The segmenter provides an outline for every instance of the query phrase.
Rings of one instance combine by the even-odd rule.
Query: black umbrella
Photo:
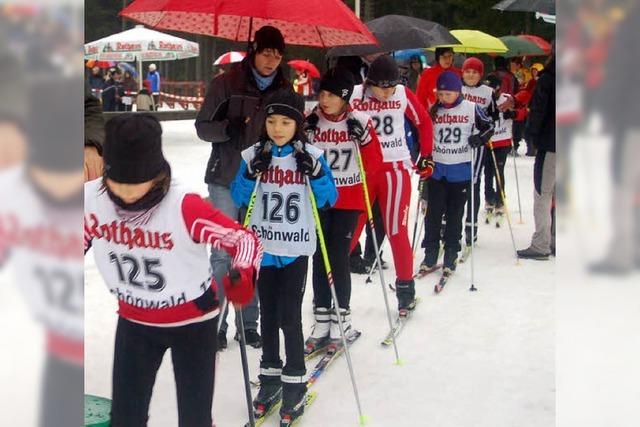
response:
[[[491,8],[503,11],[513,11],[536,12],[552,15],[555,15],[555,0],[502,0]]]
[[[375,53],[417,48],[426,48],[441,45],[459,44],[459,40],[452,36],[447,28],[437,23],[408,16],[396,15],[387,15],[367,22],[366,25],[379,41],[379,45],[342,46],[330,49],[326,55],[330,57],[345,56],[362,56]]]

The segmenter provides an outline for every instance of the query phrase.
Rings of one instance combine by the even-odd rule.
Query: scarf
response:
[[[262,91],[266,90],[273,82],[277,74],[277,70],[270,75],[265,77],[260,74],[254,67],[251,67],[251,70],[259,90]]]

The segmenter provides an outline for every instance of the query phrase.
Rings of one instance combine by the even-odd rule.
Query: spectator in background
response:
[[[555,240],[552,228],[552,206],[555,193],[556,137],[556,86],[555,63],[555,51],[538,80],[530,105],[530,110],[525,130],[525,139],[532,142],[537,150],[534,167],[534,210],[535,230],[528,248],[517,251],[518,257],[523,258],[542,260],[547,260],[550,254],[555,254]]]
[[[151,85],[151,92],[154,99],[155,109],[159,108],[160,93],[161,79],[155,63],[151,63],[148,68],[149,70],[146,79],[150,81]]]
[[[305,99],[310,97],[314,94],[312,86],[312,78],[308,75],[307,71],[302,71],[296,70],[296,78],[293,83],[294,91],[304,97]]]
[[[91,73],[88,79],[89,86],[94,96],[100,98],[102,89],[103,89],[105,81],[102,73],[99,67],[95,66],[91,69]]]
[[[142,89],[138,93],[136,97],[136,107],[137,111],[155,111],[155,106],[154,101],[150,91],[151,85],[149,81],[145,79]]]
[[[113,68],[108,71],[107,79],[104,83],[102,94],[103,111],[118,111],[118,92],[121,89],[120,84],[118,77],[120,72],[115,68]]]
[[[499,79],[501,83],[500,90],[501,93],[511,95],[513,96],[516,92],[518,88],[518,82],[515,76],[511,73],[507,67],[507,59],[501,56],[496,56],[494,59],[494,71],[488,75],[495,75]]]
[[[421,104],[429,111],[436,101],[436,83],[438,78],[444,71],[449,70],[461,77],[462,75],[461,70],[457,68],[453,65],[454,61],[454,53],[452,48],[448,47],[440,47],[435,49],[435,64],[431,67],[424,70],[419,78],[416,95]]]
[[[510,69],[511,73],[515,76],[519,84],[514,90],[515,95],[520,87],[526,87],[526,86],[531,78],[531,74],[529,69],[523,65],[523,59],[520,57],[511,58],[510,65]]]
[[[408,73],[409,85],[410,89],[415,92],[419,83],[420,77],[423,71],[423,66],[420,57],[415,55],[410,58],[409,64],[410,68]]]
[[[122,91],[123,89],[122,103],[125,111],[132,111],[133,101],[134,97],[138,89],[138,84],[129,71],[125,71],[124,76],[122,80]]]

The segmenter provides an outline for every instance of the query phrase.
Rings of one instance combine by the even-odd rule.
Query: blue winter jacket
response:
[[[319,159],[321,163],[324,174],[317,178],[309,181],[319,209],[327,209],[334,205],[337,199],[338,194],[331,171],[323,155]],[[235,203],[239,207],[247,207],[255,185],[255,179],[250,179],[246,177],[247,163],[242,158],[239,169],[234,180],[231,184],[231,195]],[[264,252],[261,266],[265,267],[269,266],[273,266],[281,268],[295,261],[298,257],[277,256]],[[272,155],[275,157],[283,157],[293,152],[293,147],[291,142],[281,147],[272,144]]]

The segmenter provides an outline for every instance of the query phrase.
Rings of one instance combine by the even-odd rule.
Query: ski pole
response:
[[[353,389],[359,416],[359,421],[361,425],[365,424],[366,418],[363,414],[354,372],[350,353],[344,329],[340,307],[334,286],[334,282],[331,268],[321,224],[316,201],[308,176],[305,177],[311,203],[317,235],[319,240],[321,252],[329,286],[334,304],[337,309],[337,316],[342,342],[344,348]]]
[[[246,346],[246,340],[244,330],[244,326],[242,310],[236,307],[235,312],[239,320],[239,328],[241,357],[244,380],[245,393],[249,419],[249,423],[251,427],[255,427],[255,421],[252,402],[252,398],[248,366]]]
[[[356,149],[356,156],[360,172],[364,195],[367,215],[372,234],[372,238],[376,255],[376,261],[379,267],[378,270],[379,271],[380,283],[383,295],[389,327],[391,332],[393,329],[393,322],[387,294],[385,287],[386,282],[385,280],[380,257],[381,255],[375,231],[375,226],[373,218],[373,214],[369,195],[367,181],[359,145],[357,142],[354,142]],[[396,358],[396,364],[401,364],[401,360],[399,354],[395,335],[392,333],[394,351]]]
[[[522,217],[522,211],[520,194],[519,183],[517,168],[516,161],[516,155],[517,153],[514,146],[513,137],[511,140],[511,144],[513,155],[513,161],[514,169],[516,184],[518,202],[519,212],[519,224],[524,224]]]
[[[478,291],[474,284],[475,279],[474,258],[475,236],[475,229],[476,225],[475,216],[475,197],[474,193],[475,185],[475,175],[474,162],[476,150],[475,148],[471,148],[471,160],[470,164],[471,170],[471,179],[470,183],[471,197],[471,217],[472,221],[471,230],[471,273],[471,284],[469,290],[472,291]]]
[[[501,197],[507,218],[511,238],[514,252],[516,256],[516,264],[520,266],[519,256],[518,258],[517,250],[513,233],[511,219],[504,191],[500,177],[500,173],[497,162],[495,154],[493,147],[492,140],[489,140],[488,144],[490,149],[493,161],[496,179],[500,192]]]
[[[249,424],[251,427],[255,427],[255,419],[253,410],[251,389],[246,347],[246,339],[244,331],[244,324],[242,310],[234,306],[235,310],[235,314],[238,319],[239,327],[241,358],[244,380],[245,394],[249,419]],[[261,172],[256,177],[256,182],[252,191],[243,223],[245,228],[249,225],[255,203],[257,192],[261,177]],[[271,145],[268,141],[265,145],[264,150],[270,150]],[[226,302],[222,305],[226,308]],[[235,279],[230,277],[231,280]]]
[[[422,195],[424,183],[424,180],[420,179],[418,189],[418,201],[416,210],[416,214],[414,223],[412,241],[411,247],[412,249],[412,255],[415,259],[415,248],[417,233],[418,223],[418,219],[420,216],[422,204]]]

